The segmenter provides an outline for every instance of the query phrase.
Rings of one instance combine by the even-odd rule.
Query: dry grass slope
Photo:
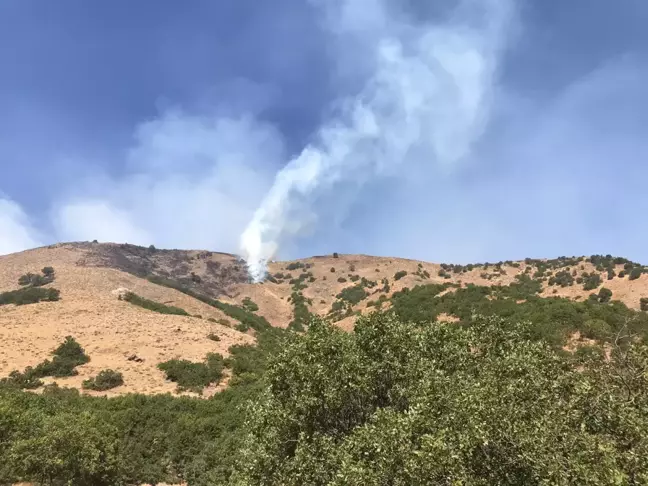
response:
[[[90,363],[80,367],[78,376],[55,380],[62,385],[80,387],[82,381],[106,368],[123,372],[125,384],[115,389],[95,394],[152,393],[174,392],[175,384],[166,381],[156,364],[173,358],[202,361],[207,353],[214,352],[227,356],[230,345],[254,342],[254,336],[234,330],[237,323],[218,310],[182,292],[150,282],[147,278],[153,276],[170,279],[197,293],[241,306],[247,297],[259,306],[258,314],[266,318],[272,325],[285,328],[293,318],[294,309],[290,298],[295,289],[295,280],[303,274],[300,291],[307,300],[308,310],[317,315],[328,316],[341,291],[363,280],[376,282],[376,286],[364,288],[368,295],[334,319],[343,329],[352,329],[356,314],[373,311],[368,303],[382,299],[388,308],[388,299],[396,291],[428,283],[450,283],[464,287],[469,284],[509,286],[521,274],[535,275],[539,262],[513,262],[457,272],[449,271],[439,264],[404,259],[357,255],[321,256],[290,262],[272,262],[269,269],[271,276],[284,275],[258,284],[248,284],[244,265],[233,255],[203,251],[157,250],[128,245],[81,243],[67,243],[0,257],[0,291],[16,290],[18,277],[28,272],[37,272],[45,266],[55,267],[56,279],[51,285],[61,290],[61,301],[21,306],[0,306],[0,376],[5,376],[12,370],[32,366],[49,357],[50,352],[68,335],[74,336],[91,358]],[[601,271],[586,260],[565,268],[579,276],[584,272],[601,274],[602,282],[598,289],[585,291],[581,283],[566,287],[543,285],[542,297],[557,296],[583,300],[603,286],[613,291],[613,299],[620,300],[633,309],[639,309],[639,299],[648,296],[648,274],[631,281],[628,276],[606,280],[607,271]],[[126,289],[148,299],[184,309],[193,317],[158,314],[116,299]],[[221,384],[206,391],[207,396],[223,388]],[[217,334],[221,341],[207,339],[209,333]],[[207,319],[229,321],[230,327]],[[617,275],[623,270],[623,265],[615,265]],[[444,316],[444,320],[453,321],[453,316]],[[135,354],[139,360],[129,360]]]

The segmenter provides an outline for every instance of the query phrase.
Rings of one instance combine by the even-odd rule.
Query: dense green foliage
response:
[[[223,358],[220,354],[210,353],[202,363],[198,363],[185,360],[171,360],[158,364],[158,368],[165,372],[167,379],[178,384],[178,390],[182,392],[186,390],[198,393],[202,393],[203,388],[211,384],[219,382],[223,375],[224,362]]]
[[[42,275],[36,274],[30,272],[21,276],[18,281],[19,285],[24,286],[28,286],[37,287],[45,285],[50,283],[54,281],[55,277],[55,272],[53,267],[47,266],[41,270]]]
[[[163,314],[177,315],[190,316],[185,310],[175,306],[169,306],[140,296],[132,292],[128,292],[124,294],[123,299],[124,300],[130,303],[149,310]]]
[[[596,354],[584,353],[570,361],[562,358],[542,342],[534,341],[531,325],[498,318],[476,318],[471,326],[403,324],[394,314],[379,314],[359,320],[352,335],[320,322],[313,322],[304,338],[292,342],[269,372],[269,387],[249,416],[249,432],[232,484],[295,485],[367,485],[452,484],[481,485],[584,484],[646,484],[648,480],[648,374],[648,348],[616,348],[617,359],[607,364]]]
[[[396,272],[394,276],[394,280],[399,280],[407,275],[407,271],[402,270],[397,272]]]
[[[53,288],[45,288],[28,286],[17,290],[4,292],[0,293],[0,305],[14,304],[17,305],[23,305],[36,303],[44,301],[58,301],[60,298],[60,290]]]
[[[341,300],[345,301],[351,304],[351,305],[355,305],[365,299],[368,295],[364,288],[364,284],[360,283],[353,286],[344,288],[336,297]]]
[[[259,331],[267,329],[271,327],[269,323],[265,318],[254,313],[243,307],[230,304],[219,301],[194,291],[176,281],[154,276],[147,279],[156,284],[165,286],[180,291],[224,312],[228,316],[238,321],[237,329],[243,332],[253,329]]]
[[[648,298],[641,298],[640,301],[640,309],[643,311],[648,311]]]
[[[587,291],[596,289],[602,282],[600,275],[595,273],[590,274],[584,273],[583,276],[583,289]]]
[[[300,332],[304,331],[310,320],[312,315],[308,307],[312,302],[303,295],[301,291],[293,291],[289,299],[293,305],[294,310],[293,313],[293,319],[289,324],[288,328],[295,331]]]
[[[242,302],[242,306],[247,310],[251,312],[255,312],[259,310],[259,308],[257,304],[248,297],[245,297]]]
[[[427,322],[435,320],[439,314],[445,313],[458,317],[463,324],[470,324],[475,314],[501,316],[534,323],[532,330],[535,339],[543,339],[558,347],[563,346],[570,335],[577,331],[585,330],[587,321],[602,320],[609,326],[609,333],[600,339],[609,342],[615,333],[627,323],[632,332],[644,339],[648,337],[648,316],[630,309],[622,303],[617,301],[607,304],[598,301],[607,302],[608,293],[604,291],[595,299],[582,302],[576,302],[562,298],[541,298],[534,295],[539,289],[537,282],[520,277],[519,283],[506,287],[483,287],[471,285],[437,297],[448,286],[436,284],[418,286],[395,293],[392,300],[394,310],[400,319],[407,322]]]
[[[103,391],[115,388],[122,385],[124,382],[122,373],[110,369],[106,369],[99,372],[97,376],[83,381],[82,385],[84,389],[88,389],[96,391]]]

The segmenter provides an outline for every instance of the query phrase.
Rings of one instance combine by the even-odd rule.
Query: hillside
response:
[[[82,382],[103,369],[114,369],[124,374],[124,384],[112,390],[90,394],[156,393],[173,392],[177,387],[166,379],[158,364],[175,358],[201,362],[208,353],[218,353],[227,358],[230,345],[254,342],[253,331],[241,332],[240,323],[220,310],[188,294],[204,296],[245,308],[246,301],[273,326],[303,330],[311,313],[325,317],[343,329],[350,330],[357,315],[366,314],[379,307],[388,309],[395,293],[418,286],[437,284],[451,285],[445,292],[473,285],[490,287],[509,286],[525,276],[539,284],[541,297],[564,297],[581,302],[604,287],[612,292],[611,298],[622,302],[632,309],[640,309],[640,298],[648,296],[648,278],[643,267],[619,258],[568,258],[460,266],[360,255],[341,255],[319,256],[291,262],[270,263],[268,280],[260,284],[248,283],[244,264],[233,255],[203,251],[160,250],[129,245],[86,243],[67,243],[0,257],[0,292],[16,290],[20,276],[51,265],[55,271],[55,281],[47,286],[60,289],[60,301],[18,306],[10,305],[0,306],[0,376],[35,365],[48,358],[53,349],[69,334],[84,347],[91,360],[77,369],[79,375],[55,379],[60,385],[80,388]],[[161,304],[182,308],[188,316],[160,314],[118,299],[126,290]],[[443,315],[440,319],[456,320],[457,316]],[[208,339],[209,334],[218,335],[219,341]],[[204,390],[207,397],[218,388]],[[47,377],[43,383],[55,381]]]
[[[234,484],[382,484],[377,478],[392,478],[394,484],[413,484],[415,477],[436,477],[441,485],[450,477],[471,484],[531,484],[536,477],[550,484],[608,484],[645,484],[648,474],[645,409],[648,372],[648,279],[644,266],[608,255],[459,266],[362,255],[330,255],[272,264],[265,282],[249,284],[244,265],[235,255],[202,251],[162,250],[119,244],[65,243],[0,257],[0,428],[7,440],[0,443],[0,482],[42,482],[51,477],[70,484],[185,483],[189,485]]]

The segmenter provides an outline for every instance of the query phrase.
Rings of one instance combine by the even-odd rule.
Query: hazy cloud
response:
[[[8,199],[2,198],[0,194],[0,255],[16,252],[35,247],[40,245],[40,241],[36,231],[32,226],[26,214],[18,204]]]
[[[159,118],[142,123],[135,131],[135,145],[124,155],[131,174],[118,178],[105,176],[87,179],[54,209],[55,233],[60,240],[76,240],[125,241],[144,245],[153,244],[163,247],[220,249],[224,251],[236,249],[237,238],[269,184],[272,167],[283,155],[281,138],[273,128],[246,116],[236,118],[188,114],[176,109],[163,113]]]

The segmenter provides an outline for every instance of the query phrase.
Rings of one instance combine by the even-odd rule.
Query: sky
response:
[[[648,1],[573,0],[566,2],[539,0],[439,0],[293,0],[217,2],[156,0],[96,2],[84,0],[2,0],[0,8],[0,255],[60,241],[93,240],[233,252],[262,263],[267,258],[295,258],[335,252],[372,254],[457,263],[608,253],[647,263],[648,156]]]

